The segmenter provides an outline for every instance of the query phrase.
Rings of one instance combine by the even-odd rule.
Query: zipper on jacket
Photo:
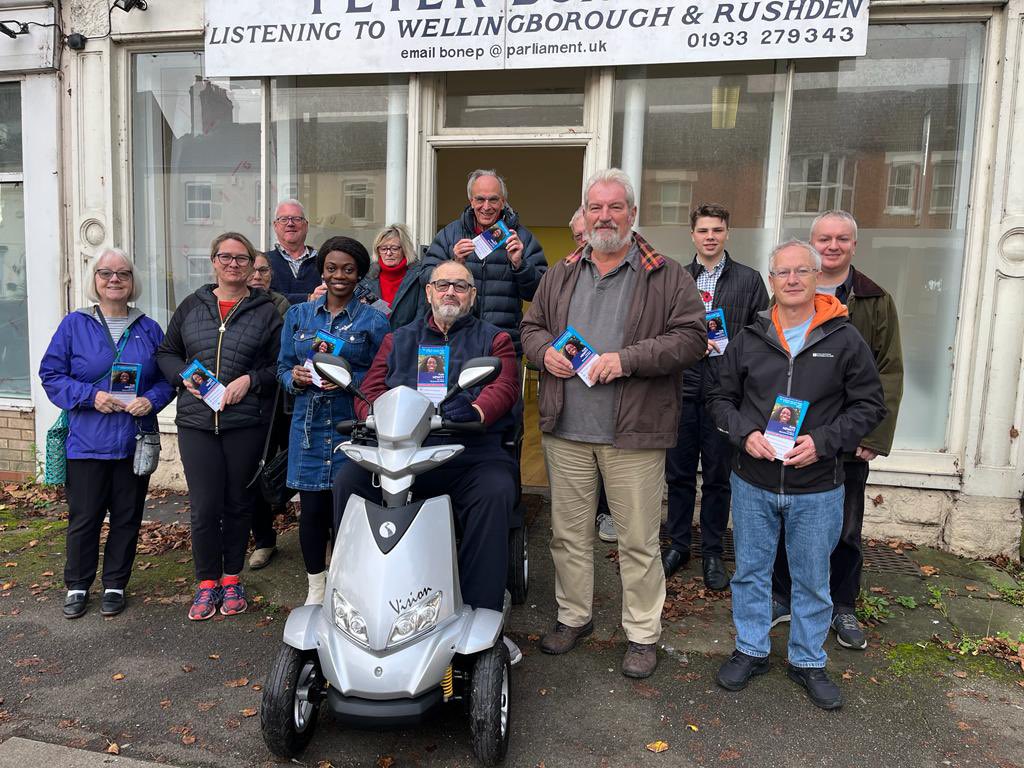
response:
[[[225,317],[221,321],[218,331],[218,337],[215,361],[215,370],[214,374],[215,378],[220,379],[220,369],[221,355],[223,336],[226,331],[226,327],[228,322],[241,304],[246,298],[244,297],[238,300]],[[214,414],[215,425],[214,434],[219,435],[219,411],[215,411]]]
[[[791,388],[794,365],[795,358],[790,354],[788,365],[786,389],[786,396],[791,397]],[[785,466],[784,462],[780,468],[780,479],[779,494],[784,495],[785,470]]]

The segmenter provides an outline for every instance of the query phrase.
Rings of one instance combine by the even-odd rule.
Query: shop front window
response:
[[[0,83],[0,396],[24,398],[30,395],[27,292],[26,284],[25,206],[23,184],[21,91],[19,83]]]
[[[951,393],[953,354],[964,260],[968,189],[977,121],[983,34],[983,24],[872,25],[865,58],[795,62],[789,149],[788,203],[782,236],[807,238],[816,212],[840,206],[852,212],[860,225],[854,265],[893,295],[900,317],[905,373],[895,448],[944,451]],[[839,154],[844,160],[841,177],[836,170],[803,172],[796,158],[825,158]],[[844,190],[814,204],[813,193],[801,198],[796,190],[815,184],[819,178]],[[845,184],[846,177],[855,171],[855,183]]]
[[[132,103],[134,232],[133,256],[142,290],[139,306],[164,326],[179,303],[190,293],[213,278],[208,251],[212,240],[225,230],[241,232],[259,246],[259,215],[261,90],[259,80],[213,80],[204,78],[201,52],[166,52],[134,55]]]
[[[702,202],[723,204],[731,212],[729,252],[737,260],[755,266],[770,248],[773,229],[766,217],[769,201],[769,160],[774,121],[781,118],[775,107],[786,81],[775,74],[773,63],[757,62],[733,71],[726,65],[665,66],[619,69],[616,78],[612,163],[626,170],[640,189],[639,231],[667,255],[688,262],[694,254],[688,228],[690,208]]]
[[[329,237],[342,234],[357,238],[369,249],[377,232],[388,224],[404,222],[405,214],[407,153],[408,89],[406,77],[310,77],[280,77],[271,80],[271,180],[270,201],[296,198],[303,203],[309,223],[308,243],[316,248]],[[268,243],[273,243],[273,233],[268,224]]]
[[[451,128],[501,128],[583,126],[584,112],[585,68],[571,69],[493,71],[483,72],[448,72],[445,77],[445,126]]]

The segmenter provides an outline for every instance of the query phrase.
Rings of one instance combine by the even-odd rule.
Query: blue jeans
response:
[[[769,631],[771,622],[772,574],[781,527],[785,526],[785,542],[792,580],[791,609],[792,617],[788,646],[788,661],[793,666],[803,668],[824,667],[827,659],[823,646],[832,619],[832,605],[829,586],[830,555],[839,539],[843,517],[844,486],[820,493],[786,495],[751,485],[733,473],[731,478],[736,570],[731,582],[734,622],[737,633],[736,649],[750,656],[766,658],[770,651]]]

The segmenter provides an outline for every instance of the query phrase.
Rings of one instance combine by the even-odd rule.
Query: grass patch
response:
[[[889,663],[885,671],[890,676],[896,679],[940,673],[965,673],[973,675],[981,675],[992,679],[1014,681],[1019,678],[1010,665],[997,659],[983,655],[972,655],[971,640],[967,639],[966,646],[962,655],[952,653],[947,649],[933,643],[903,643],[895,645],[885,654]]]

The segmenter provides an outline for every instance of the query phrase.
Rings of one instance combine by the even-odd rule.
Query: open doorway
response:
[[[509,204],[519,215],[521,223],[541,242],[549,266],[576,249],[567,224],[580,203],[583,180],[584,147],[473,147],[468,148],[446,148],[437,150],[436,225],[439,229],[460,215],[467,204],[466,183],[468,174],[478,168],[494,169],[506,180]],[[547,477],[540,445],[537,408],[537,372],[528,370],[524,390],[526,428],[522,457],[522,482],[524,486],[547,486]]]

